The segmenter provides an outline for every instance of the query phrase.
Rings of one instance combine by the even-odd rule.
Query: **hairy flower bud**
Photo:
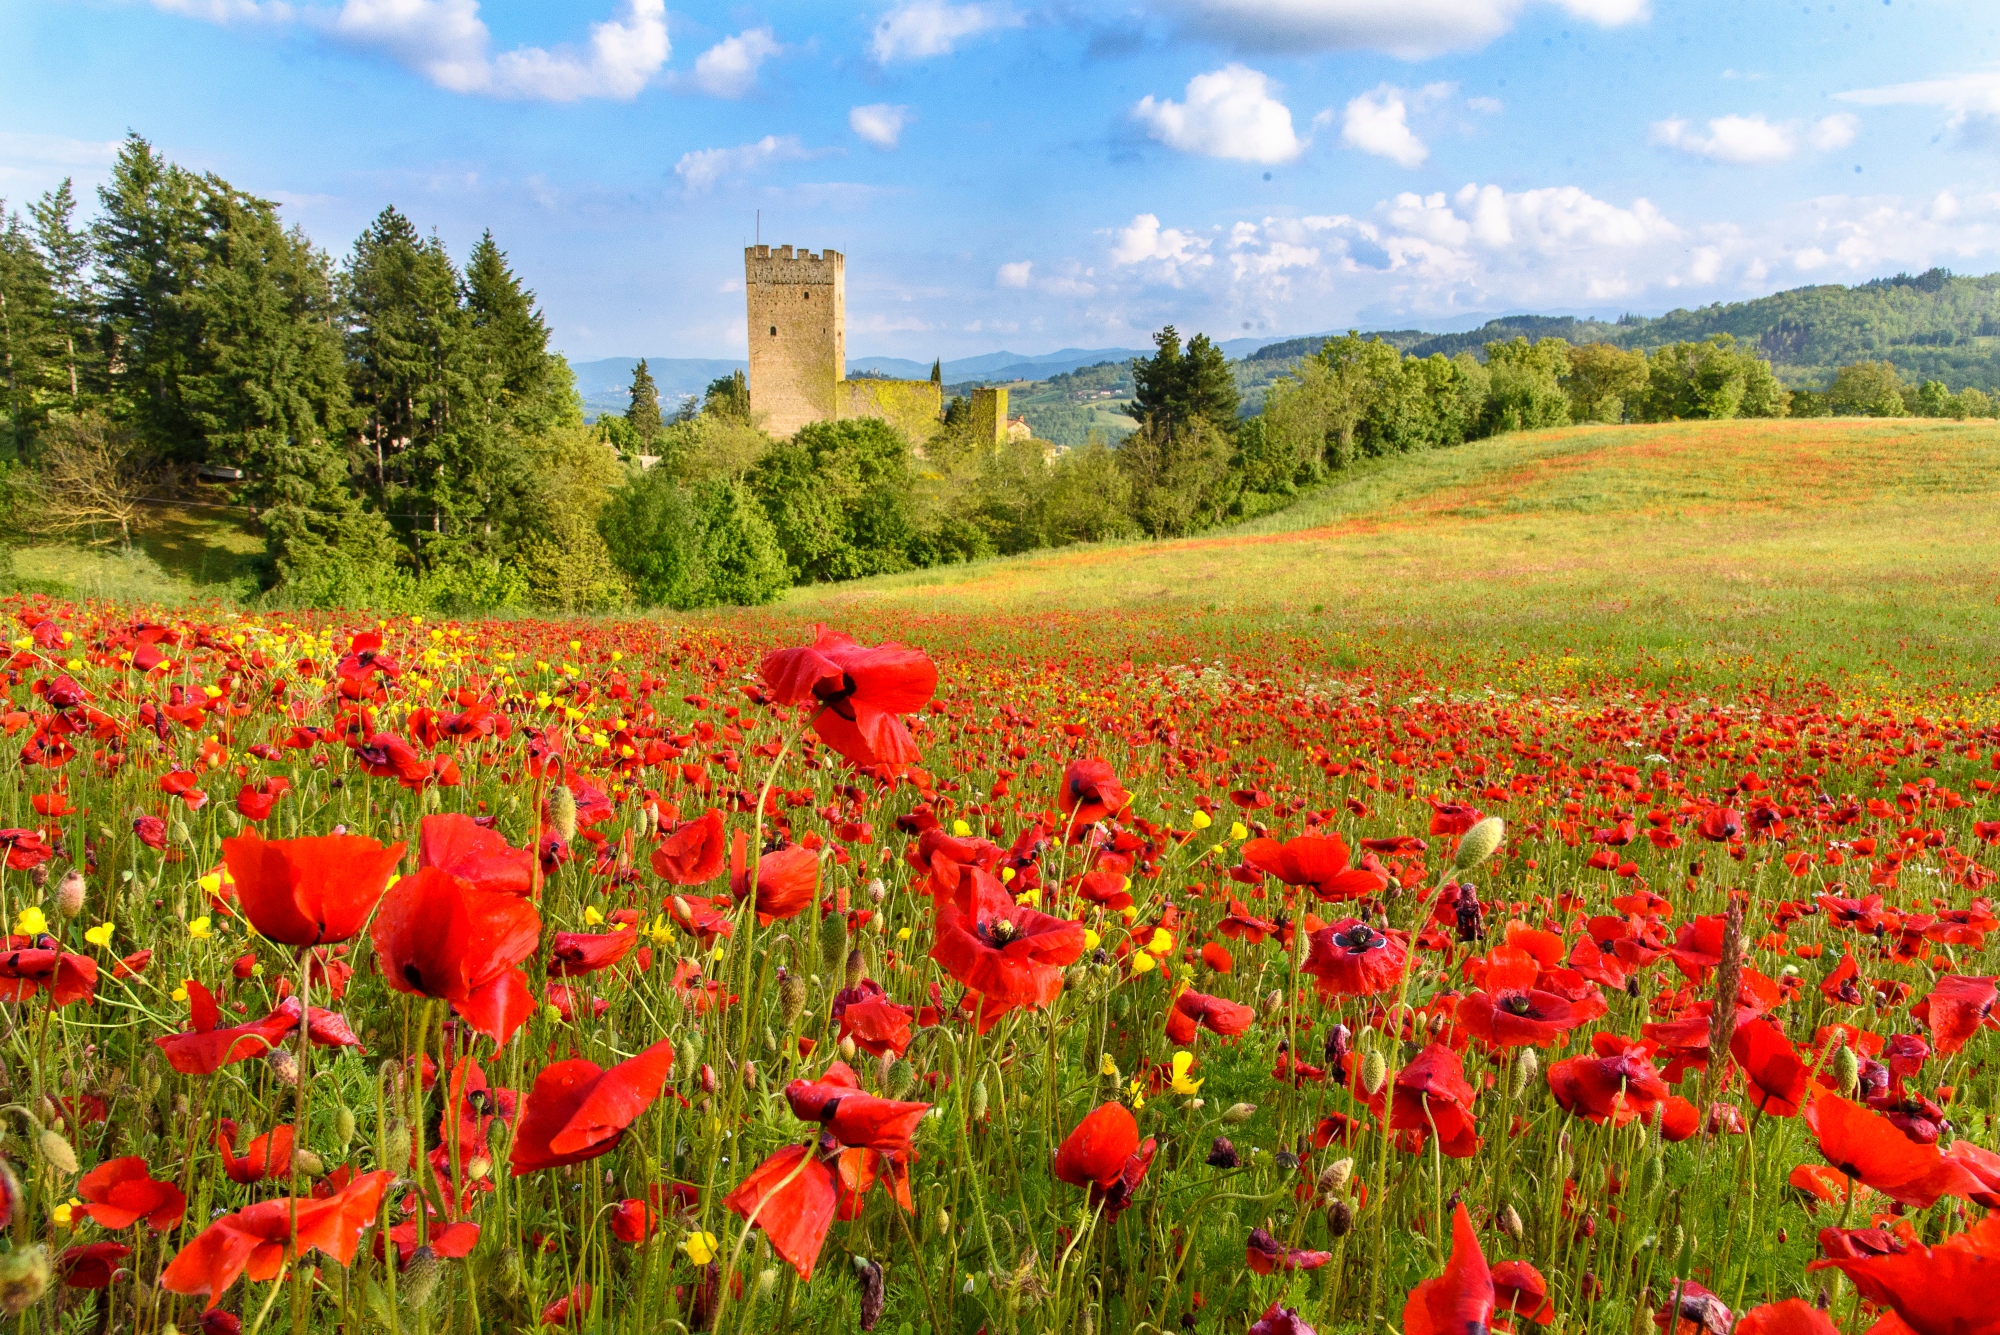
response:
[[[1474,825],[1460,838],[1454,860],[1455,869],[1461,871],[1469,870],[1488,860],[1498,849],[1504,837],[1504,822],[1500,817],[1492,816],[1483,819]]]
[[[1839,1089],[1845,1096],[1852,1097],[1856,1091],[1860,1078],[1860,1062],[1852,1048],[1843,1043],[1834,1054],[1834,1072]]]
[[[1502,1208],[1497,1221],[1500,1229],[1503,1233],[1517,1241],[1521,1240],[1524,1234],[1524,1224],[1515,1207],[1510,1203]]]
[[[989,1099],[988,1088],[983,1078],[974,1081],[971,1092],[971,1116],[974,1121],[982,1121],[987,1113]]]
[[[884,1082],[884,1086],[890,1097],[899,1099],[913,1087],[917,1075],[912,1064],[907,1059],[897,1059],[889,1065]]]
[[[427,1307],[437,1289],[443,1273],[443,1264],[431,1247],[422,1245],[413,1251],[399,1278],[398,1297],[403,1306],[413,1311]]]
[[[336,1117],[336,1134],[344,1152],[354,1139],[358,1129],[356,1116],[352,1110],[343,1104],[338,1109]]]
[[[87,888],[85,878],[79,869],[72,867],[64,875],[58,886],[56,900],[59,913],[66,919],[73,919],[80,915],[84,908]]]
[[[1533,1048],[1524,1046],[1520,1050],[1510,1070],[1510,1098],[1521,1099],[1532,1088],[1539,1074],[1539,1061]]]
[[[1324,1196],[1336,1195],[1344,1192],[1352,1176],[1355,1164],[1353,1158],[1343,1158],[1330,1165],[1322,1172],[1317,1185],[1318,1191]]]
[[[1226,1124],[1239,1124],[1250,1119],[1257,1112],[1257,1105],[1243,1102],[1239,1102],[1230,1106],[1222,1115],[1221,1120]]]
[[[296,1057],[288,1048],[275,1047],[268,1050],[263,1058],[277,1080],[284,1085],[297,1087],[301,1077],[299,1063]]]
[[[1381,1091],[1387,1079],[1387,1060],[1379,1049],[1370,1049],[1363,1058],[1362,1081],[1365,1090],[1371,1096]]]
[[[547,792],[545,808],[549,826],[566,844],[574,839],[577,831],[577,805],[574,793],[565,785],[557,784]]]
[[[71,1175],[78,1172],[79,1164],[72,1146],[59,1132],[52,1129],[43,1129],[37,1138],[37,1147],[43,1159],[52,1167],[64,1175]]]
[[[845,961],[845,987],[856,988],[868,975],[868,964],[867,957],[863,949],[858,948],[848,951]]]
[[[1354,1222],[1352,1208],[1343,1200],[1336,1200],[1327,1209],[1329,1233],[1334,1237],[1342,1237],[1352,1231]]]
[[[844,969],[849,955],[847,920],[845,914],[833,913],[821,919],[819,944],[822,971],[827,974],[838,973]]]
[[[302,1177],[319,1177],[325,1172],[325,1165],[322,1157],[307,1148],[296,1148],[292,1154],[291,1168]]]
[[[807,998],[807,990],[804,982],[796,973],[784,972],[779,980],[778,989],[781,1016],[786,1027],[792,1025],[803,1013]]]
[[[399,1120],[390,1124],[384,1136],[383,1151],[383,1160],[378,1167],[399,1173],[405,1172],[409,1166],[413,1148],[412,1135],[408,1125]]]
[[[0,1312],[10,1317],[18,1316],[39,1301],[50,1285],[51,1265],[46,1247],[40,1243],[0,1255]]]

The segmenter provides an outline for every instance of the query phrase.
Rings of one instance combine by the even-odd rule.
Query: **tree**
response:
[[[537,481],[532,527],[519,546],[519,567],[537,604],[563,612],[604,611],[624,604],[628,587],[601,534],[599,522],[603,509],[624,476],[616,458],[581,424],[559,428],[531,442],[529,464]]]
[[[18,473],[15,484],[23,494],[28,525],[51,536],[99,540],[106,529],[116,529],[121,544],[129,551],[133,529],[138,525],[148,472],[144,444],[132,429],[121,427],[95,414],[87,416],[58,415],[52,418],[43,436],[36,467]]]
[[[706,388],[701,411],[705,415],[747,424],[752,422],[751,400],[745,372],[738,370],[712,381]]]
[[[687,609],[719,605],[755,605],[769,602],[790,585],[789,573],[772,526],[747,488],[724,478],[686,487],[657,467],[634,473],[609,499],[599,520],[600,531],[617,564],[627,574],[639,599],[649,605]]]
[[[1562,384],[1570,396],[1570,416],[1578,422],[1618,422],[1623,420],[1627,401],[1645,388],[1650,370],[1645,353],[1624,350],[1607,343],[1598,342],[1572,347],[1569,357],[1569,371]]]
[[[80,411],[86,391],[96,391],[102,366],[95,339],[97,304],[92,272],[93,250],[89,233],[74,224],[76,202],[70,178],[66,177],[55,190],[46,193],[30,207],[37,247],[48,272],[54,300],[52,314],[56,334],[63,346],[63,366],[71,412]]]
[[[645,359],[641,357],[634,369],[630,389],[630,401],[623,418],[631,430],[640,453],[652,454],[656,452],[653,448],[662,429],[662,421],[657,387]]]
[[[807,424],[787,442],[772,446],[750,471],[747,480],[773,526],[795,582],[833,581],[906,569],[913,564],[912,551],[920,542],[909,444],[893,427],[876,418]]]
[[[1561,338],[1545,338],[1533,343],[1519,335],[1510,341],[1488,343],[1486,364],[1491,380],[1484,425],[1489,433],[1568,426],[1570,401],[1561,384],[1570,369],[1569,344]]]
[[[18,459],[47,417],[56,350],[58,299],[47,267],[15,215],[0,207],[0,430],[11,454]]]
[[[1643,421],[1722,420],[1738,417],[1780,417],[1789,414],[1790,398],[1776,379],[1769,364],[1727,334],[1716,334],[1701,342],[1681,342],[1659,348],[1650,356],[1647,387],[1637,398],[1634,416]]]
[[[1887,361],[1864,361],[1841,367],[1829,389],[1830,408],[1835,415],[1892,417],[1908,415],[1903,386],[1897,367]]]
[[[1234,430],[1240,399],[1224,354],[1205,335],[1197,334],[1183,350],[1178,332],[1171,324],[1155,335],[1156,355],[1132,361],[1135,417],[1173,431],[1196,421],[1204,422],[1225,435]]]

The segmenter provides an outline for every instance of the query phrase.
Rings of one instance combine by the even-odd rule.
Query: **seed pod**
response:
[[[319,1177],[325,1172],[324,1160],[311,1150],[297,1147],[293,1152],[291,1164],[293,1170],[303,1177]]]
[[[915,1083],[916,1073],[912,1064],[907,1059],[898,1059],[891,1063],[888,1069],[884,1085],[890,1097],[900,1099]]]
[[[80,915],[85,905],[86,881],[81,871],[73,866],[64,875],[58,886],[56,900],[59,913],[66,919],[73,919]]]
[[[1525,1231],[1523,1221],[1514,1206],[1510,1203],[1503,1207],[1498,1217],[1498,1224],[1502,1232],[1517,1241],[1522,1239]]]
[[[1335,1200],[1327,1209],[1329,1231],[1333,1237],[1342,1237],[1352,1231],[1354,1221],[1352,1208],[1343,1200]]]
[[[1510,1075],[1510,1097],[1517,1099],[1523,1098],[1534,1085],[1539,1075],[1539,1061],[1532,1047],[1523,1046],[1520,1050],[1511,1068]]]
[[[803,1012],[807,1001],[807,991],[804,981],[795,973],[783,972],[779,980],[778,991],[782,1021],[788,1027],[795,1023]]]
[[[1380,1092],[1387,1079],[1387,1060],[1379,1049],[1371,1049],[1366,1054],[1363,1061],[1362,1082],[1368,1094],[1373,1095]]]
[[[886,1298],[883,1271],[880,1263],[858,1256],[852,1258],[855,1271],[862,1290],[859,1314],[859,1327],[863,1332],[873,1331],[883,1315]]]
[[[1460,838],[1454,860],[1455,869],[1461,871],[1468,870],[1486,861],[1497,851],[1504,837],[1504,823],[1499,816],[1485,818],[1474,825]]]
[[[1239,1102],[1234,1104],[1223,1113],[1221,1119],[1226,1124],[1240,1124],[1250,1119],[1257,1112],[1257,1105],[1243,1102]]]
[[[49,1286],[51,1275],[51,1265],[46,1247],[40,1243],[0,1255],[0,1312],[9,1317],[19,1316],[41,1299]]]
[[[357,1120],[353,1111],[343,1104],[338,1109],[336,1117],[336,1133],[343,1152],[350,1146],[357,1132]]]
[[[1288,1174],[1296,1170],[1299,1164],[1299,1157],[1288,1149],[1279,1149],[1273,1156],[1274,1163],[1281,1174]]]
[[[264,1059],[275,1077],[282,1084],[293,1087],[298,1087],[301,1077],[298,1059],[288,1048],[275,1047],[268,1050],[264,1055]]]
[[[64,1175],[72,1175],[78,1172],[79,1164],[71,1144],[55,1129],[43,1129],[37,1138],[38,1151],[45,1162]]]
[[[430,1246],[416,1248],[399,1277],[398,1297],[404,1307],[413,1310],[426,1307],[436,1291],[443,1272],[443,1264]]]
[[[866,952],[863,948],[856,948],[849,951],[844,961],[844,985],[848,988],[856,988],[869,975],[869,964]]]
[[[974,1121],[984,1120],[987,1112],[989,1099],[988,1090],[985,1082],[983,1078],[974,1081],[971,1093],[971,1114]]]
[[[1226,1170],[1239,1167],[1239,1156],[1232,1142],[1226,1138],[1218,1136],[1213,1141],[1205,1162],[1210,1166]]]
[[[546,797],[545,808],[550,827],[567,843],[574,839],[577,831],[577,805],[574,793],[566,785],[558,784],[549,790]]]
[[[1834,1057],[1834,1071],[1839,1088],[1844,1095],[1852,1097],[1859,1085],[1860,1073],[1859,1059],[1852,1048],[1843,1043],[1837,1050]]]
[[[408,1126],[399,1120],[391,1123],[384,1137],[383,1160],[378,1166],[401,1174],[409,1167],[413,1150],[412,1135]]]
[[[820,967],[825,974],[837,974],[844,970],[849,952],[847,921],[845,914],[833,913],[822,918],[819,931]]]

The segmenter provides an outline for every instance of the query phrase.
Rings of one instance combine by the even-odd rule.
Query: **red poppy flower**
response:
[[[1119,1102],[1109,1102],[1101,1105],[1085,1117],[1063,1142],[1054,1161],[1053,1172],[1058,1180],[1074,1186],[1108,1186],[1117,1179],[1140,1143],[1137,1123],[1131,1112]]]
[[[1122,813],[1131,803],[1131,794],[1119,784],[1114,768],[1101,758],[1075,759],[1066,768],[1058,794],[1058,804],[1072,832]]]
[[[184,1074],[209,1075],[229,1064],[259,1057],[274,1047],[297,1025],[296,1013],[280,1007],[258,1021],[227,1028],[219,1028],[220,1008],[210,990],[197,981],[187,980],[192,1027],[186,1032],[160,1037],[154,1040],[174,1069]]]
[[[1089,903],[1114,911],[1120,911],[1133,905],[1134,901],[1127,887],[1129,879],[1124,873],[1098,870],[1083,874],[1075,882],[1080,897]]]
[[[288,1177],[291,1172],[295,1146],[295,1129],[289,1125],[275,1126],[269,1131],[252,1139],[246,1152],[241,1157],[234,1153],[239,1128],[233,1120],[221,1119],[216,1144],[226,1173],[232,1181],[247,1185],[262,1181],[270,1177]]]
[[[1547,1081],[1558,1104],[1570,1113],[1601,1124],[1608,1121],[1619,1127],[1650,1113],[1654,1107],[1669,1096],[1668,1087],[1647,1056],[1645,1047],[1619,1035],[1600,1032],[1591,1036],[1594,1055],[1572,1057],[1551,1064]]]
[[[1429,834],[1458,836],[1466,833],[1483,818],[1483,812],[1469,804],[1440,802],[1432,798],[1429,802],[1434,812],[1429,825]]]
[[[862,1050],[878,1056],[888,1053],[900,1057],[908,1049],[915,1012],[912,1008],[893,1003],[874,980],[864,980],[856,987],[836,994],[831,1010],[831,1020],[838,1025],[841,1039],[850,1039]]]
[[[657,1098],[673,1066],[672,1040],[662,1040],[607,1071],[586,1059],[577,1058],[551,1064],[538,1075],[526,1102],[515,1138],[510,1163],[512,1176],[592,1159],[613,1149],[629,1127]]]
[[[120,1261],[133,1252],[131,1247],[110,1241],[69,1247],[56,1257],[54,1271],[66,1287],[94,1290],[109,1288]]]
[[[675,826],[651,852],[651,864],[656,874],[672,885],[684,887],[705,884],[721,873],[725,857],[724,820],[720,811],[711,809],[702,816]]]
[[[20,828],[0,829],[0,848],[5,848],[5,866],[12,870],[30,870],[49,860],[53,855],[53,850],[38,831]],[[164,832],[164,821],[160,824]]]
[[[152,1232],[165,1232],[177,1226],[185,1213],[186,1199],[177,1184],[152,1179],[146,1160],[138,1155],[106,1161],[82,1175],[75,1190],[83,1202],[76,1209],[104,1228],[114,1230],[127,1228],[143,1219]]]
[[[1316,1330],[1302,1318],[1296,1309],[1282,1307],[1277,1300],[1273,1300],[1258,1321],[1250,1326],[1247,1335],[1317,1335]]]
[[[1062,990],[1062,969],[1082,955],[1085,942],[1082,925],[1015,903],[996,878],[978,869],[963,868],[956,896],[937,901],[934,940],[930,956],[953,978],[981,996],[979,1027],[983,1033],[1009,1011],[1018,1007],[1036,1008],[1050,1003]]]
[[[1724,842],[1742,837],[1744,829],[1742,815],[1735,809],[1716,807],[1705,812],[1696,826],[1698,834],[1705,840],[1712,842]]]
[[[865,1208],[868,1192],[879,1183],[905,1213],[914,1214],[914,1203],[910,1191],[908,1162],[877,1151],[865,1149],[839,1150],[832,1163],[838,1194],[836,1217],[843,1221],[858,1218]]]
[[[1931,993],[1911,1007],[1911,1014],[1930,1028],[1939,1053],[1949,1055],[1958,1052],[1982,1025],[1989,1028],[1999,1027],[1992,1015],[1998,993],[1995,978],[1942,975]]]
[[[929,655],[891,642],[872,647],[859,645],[848,636],[819,628],[812,646],[777,651],[765,657],[759,671],[766,689],[776,703],[818,705],[812,728],[831,748],[857,765],[900,769],[916,762],[921,756],[900,716],[920,710],[934,695],[939,674]]]
[[[1990,1216],[1932,1248],[1913,1241],[1902,1250],[1831,1258],[1810,1263],[1808,1270],[1838,1268],[1855,1284],[1862,1297],[1892,1311],[1914,1335],[1991,1335],[1996,1325],[1993,1292],[2000,1279],[2000,1216]]]
[[[425,816],[419,826],[418,868],[434,868],[454,876],[483,891],[524,896],[532,894],[535,884],[533,850],[512,847],[498,831],[478,824],[474,818],[458,813],[442,813]]]
[[[1957,1161],[1943,1158],[1934,1144],[1918,1144],[1898,1130],[1889,1119],[1823,1089],[1805,1106],[1804,1119],[1818,1140],[1820,1153],[1841,1172],[1908,1206],[1923,1210],[1945,1195],[1965,1196],[1979,1189],[1978,1180]]]
[[[385,847],[373,839],[355,835],[338,835],[267,841],[252,832],[223,841],[224,858],[244,914],[264,937],[279,944],[307,946],[344,941],[358,933],[381,897],[405,845]]]
[[[627,1199],[620,1202],[611,1212],[610,1227],[613,1234],[620,1241],[635,1246],[643,1244],[657,1231],[659,1215],[644,1200]]]
[[[1194,1042],[1198,1029],[1206,1029],[1223,1037],[1236,1037],[1247,1031],[1256,1016],[1252,1007],[1184,988],[1175,998],[1166,1020],[1166,1035],[1174,1043],[1184,1045]]]
[[[1341,836],[1302,835],[1281,842],[1267,838],[1250,839],[1242,847],[1243,864],[1275,877],[1286,885],[1308,887],[1317,898],[1329,902],[1360,899],[1385,889],[1389,878],[1381,871],[1348,867],[1349,849]]]
[[[1246,941],[1250,944],[1261,944],[1266,937],[1279,935],[1280,929],[1277,923],[1253,915],[1246,906],[1233,898],[1229,903],[1229,912],[1219,923],[1217,929],[1222,935],[1230,939]]]
[[[1734,1329],[1736,1335],[1840,1335],[1838,1328],[1826,1312],[1799,1298],[1791,1298],[1779,1302],[1763,1304],[1743,1314]]]
[[[734,841],[730,887],[732,896],[739,902],[754,895],[758,925],[767,927],[772,921],[792,919],[810,905],[818,887],[820,854],[815,850],[786,843],[763,851],[753,871],[746,863],[746,833],[738,829]]]
[[[1753,1105],[1769,1115],[1796,1116],[1808,1096],[1811,1084],[1811,1069],[1796,1056],[1790,1042],[1771,1020],[1760,1018],[1738,1025],[1731,1039],[1730,1051],[1746,1079],[1746,1091]]]
[[[1300,1271],[1313,1270],[1325,1265],[1332,1259],[1332,1252],[1291,1248],[1281,1243],[1262,1227],[1251,1229],[1246,1243],[1245,1262],[1249,1269],[1258,1275],[1271,1275],[1275,1270]]]
[[[6,939],[7,947],[0,955],[0,1000],[21,1001],[46,991],[53,1006],[65,1006],[77,1001],[92,1002],[99,969],[93,959],[60,951],[52,937],[44,935],[38,938],[11,936]],[[46,945],[28,944],[37,939]]]
[[[1494,1289],[1496,1312],[1510,1312],[1539,1325],[1551,1325],[1555,1316],[1554,1303],[1549,1299],[1546,1281],[1531,1263],[1519,1260],[1508,1260],[1491,1266],[1491,1277]]]
[[[1830,1001],[1846,1005],[1860,1005],[1865,998],[1858,984],[1859,969],[1851,948],[1844,955],[1836,969],[1818,984],[1820,992]]]
[[[593,1306],[594,1290],[590,1284],[580,1283],[573,1287],[569,1293],[545,1306],[540,1317],[540,1323],[544,1326],[581,1326]]]
[[[503,1044],[534,1011],[525,971],[518,966],[536,951],[541,925],[535,904],[515,894],[481,889],[438,868],[424,868],[398,882],[386,897],[369,933],[386,979],[395,991],[447,1000],[475,1031]]]
[[[624,959],[636,945],[638,933],[629,928],[607,933],[582,933],[560,932],[553,934],[547,972],[550,977],[570,977],[587,975],[611,967]]]
[[[267,776],[254,785],[244,784],[236,797],[236,807],[240,814],[251,821],[260,822],[268,818],[274,809],[277,802],[291,787],[289,780],[281,776]]]
[[[1441,1276],[1423,1281],[1410,1291],[1403,1314],[1403,1335],[1464,1335],[1489,1328],[1496,1301],[1494,1280],[1462,1202],[1453,1208],[1453,1247]]]
[[[1432,1043],[1396,1074],[1390,1111],[1390,1128],[1428,1135],[1435,1128],[1442,1154],[1456,1158],[1470,1157],[1479,1145],[1473,1107],[1476,1093],[1465,1077],[1459,1055],[1444,1043]],[[1379,1113],[1383,1102],[1381,1092],[1369,1097],[1359,1085],[1360,1063],[1353,1063],[1356,1094]]]
[[[809,1282],[837,1210],[838,1189],[834,1170],[810,1147],[794,1145],[778,1149],[724,1199],[724,1206],[764,1231],[774,1251],[795,1269],[801,1280]]]
[[[1467,1033],[1499,1048],[1553,1044],[1588,1018],[1562,996],[1536,987],[1540,971],[1534,958],[1523,951],[1502,946],[1490,953],[1485,964],[1484,987],[1459,1000],[1455,1014]]]
[[[1315,977],[1321,996],[1373,996],[1397,986],[1407,959],[1406,937],[1401,932],[1383,932],[1352,916],[1311,933],[1308,952],[1302,971]]]
[[[863,1093],[854,1071],[843,1062],[835,1061],[818,1081],[793,1080],[783,1092],[795,1118],[820,1125],[844,1147],[871,1149],[895,1155],[909,1155],[912,1135],[931,1104],[884,1099]]]
[[[182,1295],[208,1294],[207,1308],[213,1309],[238,1277],[246,1274],[255,1282],[275,1278],[283,1269],[288,1247],[300,1253],[315,1248],[343,1266],[351,1262],[362,1231],[376,1218],[382,1196],[395,1174],[385,1170],[361,1176],[331,1197],[302,1199],[280,1198],[255,1204],[215,1221],[181,1249],[161,1275],[160,1287]]]

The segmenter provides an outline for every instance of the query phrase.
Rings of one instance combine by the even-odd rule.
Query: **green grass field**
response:
[[[1895,693],[1912,679],[1966,693],[1990,687],[2000,646],[2000,427],[1904,421],[1819,420],[1580,428],[1504,436],[1445,451],[1370,463],[1287,510],[1219,533],[1179,541],[1086,547],[795,591],[780,607],[787,616],[885,624],[943,615],[977,625],[1069,611],[1081,636],[1104,624],[1237,644],[1260,635],[1321,648],[1335,663],[1458,664],[1503,679],[1618,676],[1699,682],[1793,677],[1838,678],[1853,692]]]

